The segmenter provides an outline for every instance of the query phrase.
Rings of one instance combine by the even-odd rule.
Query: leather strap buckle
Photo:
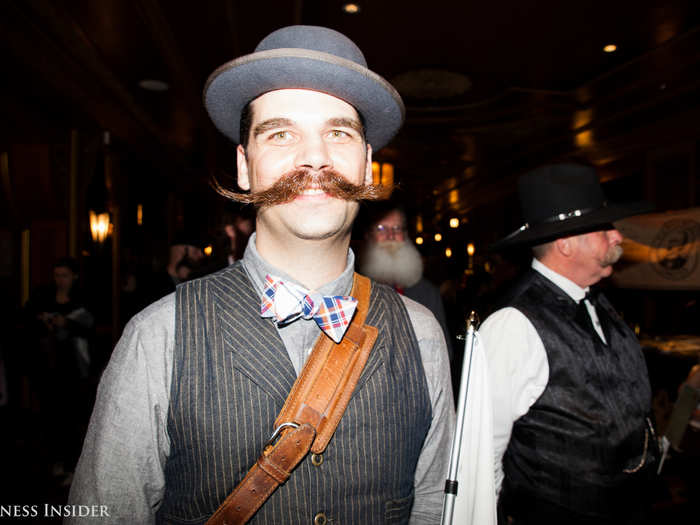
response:
[[[277,427],[273,432],[266,444],[266,446],[270,446],[274,444],[277,439],[282,431],[286,428],[291,428],[298,429],[299,425],[295,423],[291,422],[284,422]]]

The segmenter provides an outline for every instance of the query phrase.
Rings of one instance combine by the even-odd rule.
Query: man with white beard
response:
[[[525,225],[494,245],[492,249],[530,245],[534,256],[531,270],[514,286],[505,307],[492,314],[479,330],[486,350],[493,401],[495,480],[500,494],[498,506],[499,523],[526,524],[644,524],[649,491],[657,455],[655,433],[650,421],[651,393],[645,361],[635,335],[594,285],[611,274],[622,253],[622,236],[612,224],[616,220],[649,210],[647,203],[614,204],[605,199],[595,169],[580,165],[564,164],[542,167],[519,178],[518,189]]]
[[[397,205],[390,203],[378,205],[366,236],[366,240],[359,264],[359,272],[376,280],[392,286],[401,294],[421,304],[430,310],[441,325],[445,338],[451,362],[452,362],[452,342],[447,327],[445,311],[439,289],[429,281],[423,277],[423,262],[420,253],[407,236],[405,212]]]

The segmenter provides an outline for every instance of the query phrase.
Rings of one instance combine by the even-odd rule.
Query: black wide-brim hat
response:
[[[563,237],[610,228],[614,221],[627,217],[652,211],[653,207],[650,203],[642,201],[626,203],[612,203],[606,200],[595,170],[587,166],[572,164],[558,164],[541,167],[520,177],[518,181],[518,191],[522,212],[525,222],[520,228],[492,245],[490,250],[499,250],[516,246],[532,246]]]
[[[204,104],[215,126],[226,136],[236,143],[240,143],[240,122],[241,112],[245,105],[264,93],[281,89],[307,89],[329,94],[345,101],[354,107],[362,117],[365,126],[367,142],[376,150],[388,144],[404,122],[405,110],[401,97],[389,82],[367,68],[366,61],[361,51],[350,39],[338,32],[324,27],[298,25],[281,28],[263,39],[252,54],[246,55],[224,64],[211,74],[204,87]]]

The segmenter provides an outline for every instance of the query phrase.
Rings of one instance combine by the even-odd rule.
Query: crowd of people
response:
[[[270,33],[252,53],[223,65],[210,76],[204,91],[204,104],[215,126],[236,145],[239,192],[224,190],[226,196],[257,211],[223,217],[216,257],[205,257],[200,240],[183,234],[172,240],[167,264],[157,277],[123,333],[102,376],[86,434],[85,380],[91,375],[89,341],[94,319],[74,287],[79,272],[74,260],[56,262],[53,287],[37,292],[26,306],[26,325],[36,343],[35,393],[51,415],[50,428],[71,421],[71,429],[54,441],[57,473],[65,474],[72,505],[106,506],[110,523],[358,523],[440,523],[455,420],[453,370],[458,347],[439,288],[425,277],[424,259],[408,236],[406,209],[396,200],[382,201],[392,189],[372,184],[372,153],[391,141],[406,113],[400,96],[388,82],[368,69],[360,49],[343,34],[321,27],[292,26]],[[644,356],[636,337],[598,287],[620,257],[622,237],[613,221],[650,210],[645,203],[612,203],[605,198],[595,169],[577,163],[543,166],[519,178],[518,189],[524,224],[491,248],[532,252],[531,268],[502,296],[479,332],[478,345],[485,359],[473,361],[471,373],[487,379],[474,384],[469,393],[481,414],[466,414],[465,425],[487,420],[488,443],[466,439],[461,456],[463,482],[459,494],[479,495],[479,504],[460,513],[459,524],[647,524],[659,457],[659,437],[651,412],[651,390]],[[368,201],[362,234],[355,233],[357,253],[350,248],[360,201]]]

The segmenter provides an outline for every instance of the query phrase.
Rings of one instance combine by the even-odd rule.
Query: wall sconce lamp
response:
[[[475,250],[475,245],[471,242],[467,244],[468,264],[466,271],[465,269],[465,274],[470,275],[474,274],[474,266],[473,262]]]
[[[390,163],[381,163],[374,161],[376,162],[372,162],[372,166],[373,184],[377,186],[381,185],[391,187],[394,183],[394,166]]]
[[[89,213],[90,229],[93,242],[99,243],[103,243],[108,235],[111,233],[112,226],[110,223],[109,213],[105,212],[99,214],[90,209]]]

